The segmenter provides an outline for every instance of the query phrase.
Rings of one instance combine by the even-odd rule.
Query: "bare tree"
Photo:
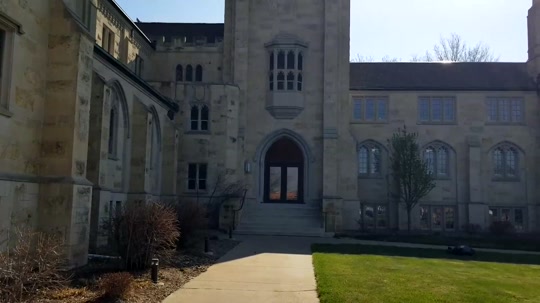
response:
[[[390,159],[392,172],[397,191],[393,195],[398,203],[404,203],[407,212],[408,226],[408,231],[411,232],[411,211],[417,205],[418,201],[427,195],[436,186],[426,164],[421,158],[417,141],[418,134],[409,132],[405,127],[393,134],[389,141]]]
[[[387,55],[383,57],[379,61],[377,60],[372,56],[363,56],[358,54],[356,57],[351,60],[351,62],[359,63],[364,62],[399,62],[402,60],[400,59],[395,57],[391,57]]]
[[[495,62],[499,61],[499,58],[493,54],[490,47],[481,42],[473,46],[469,46],[462,38],[461,36],[453,32],[449,37],[441,37],[439,43],[433,46],[433,53],[427,51],[423,56],[413,56],[411,61],[416,62],[424,61],[425,62],[441,61],[458,62]]]
[[[219,224],[219,213],[222,205],[231,200],[241,198],[246,186],[243,182],[239,181],[232,181],[228,178],[226,173],[222,171],[223,172],[218,173],[215,180],[214,186],[210,195],[208,199],[208,210],[210,214],[213,227],[217,227]]]

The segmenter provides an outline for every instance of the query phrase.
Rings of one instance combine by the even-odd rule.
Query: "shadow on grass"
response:
[[[512,254],[485,252],[478,252],[473,256],[458,256],[447,253],[444,249],[411,248],[405,247],[377,246],[353,244],[341,244],[337,245],[325,244],[313,244],[312,249],[313,253],[325,253],[357,255],[374,255],[383,256],[406,257],[415,258],[438,259],[444,259],[466,261],[491,262],[498,263],[540,265],[540,256],[527,254]]]

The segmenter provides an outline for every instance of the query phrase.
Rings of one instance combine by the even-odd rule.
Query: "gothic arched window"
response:
[[[178,64],[176,67],[176,72],[175,77],[177,82],[182,82],[183,80],[183,68],[181,64]]]
[[[187,65],[186,68],[186,72],[185,81],[190,82],[194,81],[193,80],[193,67],[191,65]]]
[[[434,178],[445,178],[449,177],[449,170],[450,164],[449,160],[450,150],[448,146],[439,142],[431,143],[424,148],[423,153],[423,158],[426,165],[429,173],[433,175]]]
[[[201,65],[197,65],[196,67],[195,76],[195,81],[198,82],[202,82],[203,80],[203,69]]]
[[[358,146],[358,171],[360,176],[369,177],[380,177],[382,174],[382,147],[377,143],[370,141],[366,141],[368,142],[363,143]]]
[[[513,144],[503,143],[494,148],[492,152],[493,173],[495,178],[508,179],[518,179],[518,165],[519,157],[518,148],[512,145]]]

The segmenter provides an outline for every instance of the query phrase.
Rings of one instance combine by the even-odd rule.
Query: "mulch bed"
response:
[[[215,264],[218,259],[236,246],[240,242],[232,240],[215,238],[209,241],[211,250],[213,254],[209,255],[203,253],[203,242],[198,240],[199,244],[190,249],[179,251],[172,262],[165,266],[160,266],[158,278],[160,283],[156,284],[152,283],[150,279],[150,271],[141,272],[132,274],[135,278],[132,289],[129,296],[125,302],[142,303],[158,303],[163,301],[167,297],[195,277],[206,271],[211,265]],[[42,303],[91,303],[106,302],[100,299],[101,294],[96,286],[100,276],[108,272],[114,271],[109,264],[101,262],[92,262],[87,266],[74,272],[75,277],[69,287],[51,292],[43,294],[42,298],[36,301]]]

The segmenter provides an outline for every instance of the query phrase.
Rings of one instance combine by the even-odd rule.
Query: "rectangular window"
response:
[[[425,205],[420,207],[420,228],[424,230],[445,230],[452,231],[456,229],[457,222],[456,221],[456,208],[452,206],[431,206]]]
[[[4,114],[11,117],[11,113],[9,111],[10,96],[10,92],[12,69],[13,39],[15,28],[10,27],[4,28],[1,27],[3,24],[0,19],[0,114]]]
[[[144,60],[138,55],[136,55],[135,64],[135,72],[137,76],[141,77],[143,72],[144,64]]]
[[[526,213],[524,208],[514,208],[506,207],[500,208],[494,207],[490,207],[489,209],[490,223],[503,221],[507,221],[511,223],[514,227],[516,231],[521,231],[525,230],[526,220]]]
[[[102,36],[102,48],[108,52],[110,54],[114,56],[114,43],[115,37],[114,32],[111,31],[108,27],[104,25],[103,27]]]
[[[203,191],[207,189],[207,164],[203,164],[189,163],[188,166],[188,190],[201,190]]]
[[[356,120],[362,120],[362,100],[360,99],[355,99],[353,102],[353,108],[354,106],[353,113],[354,117],[352,117]]]
[[[449,207],[445,207],[445,229],[454,229],[454,208]]]
[[[487,117],[489,122],[498,123],[514,124],[524,123],[524,102],[523,98],[515,97],[516,98],[502,97],[493,97],[487,99]]]
[[[4,88],[2,84],[3,84],[5,75],[4,74],[5,61],[6,61],[4,57],[6,52],[6,35],[7,35],[6,31],[0,29],[0,105],[4,105],[5,100],[3,100],[5,96],[4,97],[3,90]]]
[[[353,120],[359,122],[366,122],[370,123],[383,122],[387,122],[388,118],[388,97],[353,97]]]
[[[455,97],[420,97],[418,103],[418,121],[424,123],[429,124],[431,123],[436,124],[440,123],[443,124],[454,123],[456,118],[455,109]]]

